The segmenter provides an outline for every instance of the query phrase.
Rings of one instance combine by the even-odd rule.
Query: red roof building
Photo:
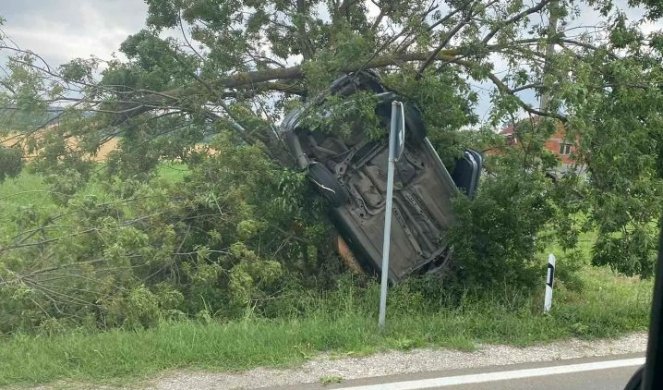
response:
[[[573,142],[567,138],[566,131],[563,124],[561,122],[557,122],[555,131],[552,136],[545,141],[544,147],[559,159],[563,167],[571,165],[576,165],[577,162],[575,158],[576,146],[577,142]],[[516,132],[516,128],[512,123],[500,131],[499,134],[505,137],[509,146],[514,146],[519,145],[520,141]]]

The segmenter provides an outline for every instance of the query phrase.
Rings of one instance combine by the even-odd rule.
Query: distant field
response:
[[[43,210],[54,209],[58,207],[53,200],[48,186],[41,175],[28,172],[24,170],[17,178],[9,178],[0,183],[0,235],[5,234],[17,233],[15,224],[12,220],[13,216],[19,213],[24,212],[24,208],[29,207],[34,209]],[[171,182],[181,181],[188,171],[188,169],[185,164],[169,163],[160,165],[158,172],[159,176]],[[98,184],[92,183],[82,191],[93,194],[98,193]]]
[[[100,146],[99,150],[97,152],[94,156],[90,156],[90,159],[94,161],[105,161],[109,153],[118,148],[119,138],[113,138],[108,141]],[[0,146],[12,146],[21,140],[20,135],[13,133],[15,134],[10,134],[0,139]],[[77,144],[77,140],[74,138],[70,138],[67,142],[70,147],[75,147]],[[30,157],[26,150],[25,154],[30,158]]]

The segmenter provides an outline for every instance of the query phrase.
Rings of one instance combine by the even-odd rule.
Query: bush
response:
[[[16,213],[14,220],[21,229],[38,233],[23,241],[14,237],[0,237],[3,254],[0,263],[0,332],[28,330],[67,322],[73,326],[92,323],[101,328],[123,327],[130,328],[151,327],[163,319],[206,316],[236,318],[254,314],[265,315],[274,299],[284,292],[286,286],[298,285],[301,290],[331,286],[340,269],[336,256],[330,246],[328,223],[324,219],[323,206],[311,190],[302,174],[277,166],[267,158],[259,147],[236,144],[223,134],[210,146],[216,151],[191,166],[182,181],[167,181],[158,176],[139,179],[102,173],[67,196],[66,203],[55,198],[56,208],[35,208],[34,213]]]
[[[0,146],[0,182],[4,181],[7,177],[12,178],[16,177],[21,171],[23,166],[23,162],[22,160],[23,154],[21,150],[16,148],[11,148]]]
[[[535,257],[547,242],[541,233],[550,223],[555,215],[555,208],[548,196],[553,184],[544,174],[509,164],[511,157],[507,155],[492,174],[484,175],[479,192],[473,201],[460,194],[454,204],[458,221],[450,233],[450,239],[452,243],[454,263],[458,271],[457,277],[463,284],[488,287],[507,285],[527,287],[538,281],[544,261]]]

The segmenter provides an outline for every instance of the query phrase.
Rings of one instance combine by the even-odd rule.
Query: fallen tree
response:
[[[0,286],[3,318],[15,318],[4,330],[21,328],[21,309],[29,326],[40,325],[46,318],[89,319],[99,325],[148,324],[163,313],[220,313],[230,316],[260,308],[292,284],[333,284],[335,261],[327,252],[326,225],[321,207],[294,166],[275,129],[285,113],[324,90],[340,74],[367,69],[379,70],[386,84],[420,107],[433,145],[447,163],[467,145],[505,150],[487,166],[495,174],[474,206],[458,205],[465,214],[456,237],[469,266],[477,265],[474,282],[480,282],[481,259],[490,254],[492,262],[508,261],[504,269],[531,268],[539,233],[553,225],[566,248],[573,248],[579,231],[599,230],[593,261],[630,274],[650,275],[655,244],[651,222],[660,214],[663,194],[661,60],[663,46],[660,31],[643,32],[638,23],[656,21],[661,15],[658,4],[641,3],[646,12],[641,20],[630,20],[610,1],[410,1],[196,1],[150,0],[146,28],[127,38],[120,48],[127,60],[78,59],[54,68],[36,54],[1,38],[0,49],[10,54],[0,85],[0,106],[4,107],[3,131],[21,131],[12,144],[38,156],[28,164],[45,177],[58,209],[30,208],[11,220],[17,228],[4,233],[0,245]],[[555,128],[555,121],[563,121],[569,136],[580,141],[577,154],[590,170],[589,181],[570,173],[553,189],[545,179],[545,172],[557,163],[541,146]],[[488,128],[523,121],[530,122],[525,149],[511,150]],[[157,173],[164,162],[186,163],[191,175],[181,184],[160,183]],[[458,129],[479,126],[477,88],[489,89],[490,107],[486,128],[467,133]],[[88,158],[110,139],[121,140],[102,169]],[[582,12],[595,13],[597,25],[589,27],[582,23]],[[505,273],[494,281],[520,281],[532,279]],[[38,136],[40,128],[57,124],[47,138]],[[84,190],[91,185],[104,189],[93,196]],[[539,94],[548,97],[543,108],[534,102]],[[13,120],[34,114],[41,122]],[[209,143],[217,154],[200,150],[200,144]],[[582,225],[573,215],[585,213]],[[485,210],[497,221],[486,220]],[[305,276],[289,279],[284,274]]]

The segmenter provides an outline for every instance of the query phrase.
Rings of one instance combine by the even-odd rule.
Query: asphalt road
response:
[[[398,375],[349,381],[336,384],[317,384],[287,387],[291,389],[307,390],[330,389],[359,390],[407,390],[430,389],[459,390],[528,390],[532,389],[599,390],[623,389],[632,375],[644,361],[643,354],[629,354],[598,358],[582,359],[488,367],[473,369],[452,370],[403,375]]]

